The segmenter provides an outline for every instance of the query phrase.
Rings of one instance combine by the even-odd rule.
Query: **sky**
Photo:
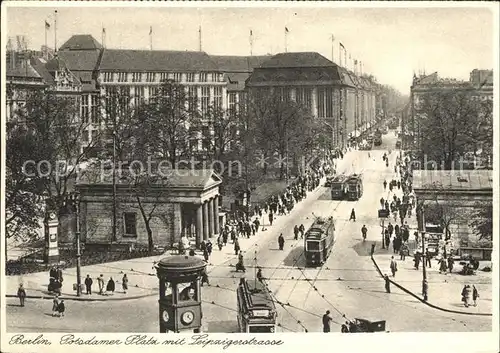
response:
[[[472,69],[491,69],[495,66],[494,41],[499,39],[494,35],[494,19],[491,4],[489,8],[477,3],[463,7],[454,7],[441,3],[442,8],[432,7],[376,7],[366,8],[344,3],[341,7],[327,7],[323,4],[285,3],[278,7],[270,7],[260,3],[247,4],[242,3],[226,7],[210,4],[178,7],[155,6],[151,3],[141,7],[110,7],[109,3],[99,7],[82,6],[69,3],[38,7],[33,7],[33,3],[24,3],[24,7],[12,7],[7,8],[7,36],[25,35],[29,48],[38,49],[45,43],[44,24],[46,20],[52,26],[48,32],[48,45],[54,48],[54,10],[57,10],[57,46],[61,45],[73,34],[91,34],[101,43],[102,28],[106,28],[106,48],[149,49],[150,43],[149,36],[150,26],[153,31],[153,50],[199,50],[199,26],[202,30],[202,50],[210,54],[227,55],[250,55],[250,30],[253,34],[253,55],[274,54],[285,51],[285,26],[288,30],[286,42],[288,52],[315,51],[332,60],[332,34],[333,36],[333,61],[339,64],[339,43],[341,42],[350,55],[363,63],[363,72],[374,75],[380,83],[390,85],[405,94],[409,93],[413,73],[424,72],[428,74],[437,71],[441,77],[451,77],[467,80]],[[416,6],[407,3],[396,6]]]

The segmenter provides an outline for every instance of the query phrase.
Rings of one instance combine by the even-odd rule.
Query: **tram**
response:
[[[345,174],[341,174],[336,176],[330,181],[331,195],[331,199],[334,200],[343,200],[346,193],[346,181],[348,178]]]
[[[270,292],[264,284],[257,280],[248,280],[241,278],[237,289],[238,321],[239,330],[243,333],[272,333],[276,332],[277,320],[277,313],[275,305]]]
[[[317,218],[305,234],[305,245],[304,243],[305,250],[306,266],[317,266],[325,263],[333,248],[335,241],[335,224],[333,218],[331,217],[327,219]]]
[[[347,199],[351,201],[354,201],[359,199],[363,195],[363,191],[362,176],[359,174],[351,174],[346,181],[347,187]]]

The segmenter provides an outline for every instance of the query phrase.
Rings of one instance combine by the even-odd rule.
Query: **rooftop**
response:
[[[269,59],[263,62],[260,67],[263,68],[294,68],[329,67],[333,67],[337,66],[337,65],[320,54],[315,52],[291,52],[287,53],[280,53],[273,56]]]
[[[413,189],[431,189],[462,190],[466,191],[479,190],[492,190],[493,186],[493,170],[465,170],[461,171],[457,170],[415,170],[413,173]]]
[[[227,56],[209,55],[215,63],[216,63],[220,70],[226,73],[251,73],[255,68],[260,66],[263,62],[272,57],[270,56]]]
[[[98,69],[105,71],[125,71],[134,72],[169,71],[184,72],[205,71],[218,72],[220,71],[216,64],[208,54],[204,52],[194,51],[162,51],[140,50],[116,49],[104,49],[102,59]]]
[[[73,35],[60,47],[59,51],[84,50],[93,50],[102,49],[102,45],[90,34],[81,34],[79,35]]]

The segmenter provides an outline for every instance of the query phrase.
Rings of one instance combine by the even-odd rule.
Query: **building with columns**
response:
[[[178,243],[181,236],[185,235],[198,246],[201,242],[218,236],[220,228],[219,217],[219,210],[220,198],[219,189],[222,179],[213,170],[205,169],[196,170],[190,169],[164,171],[165,178],[154,183],[139,194],[135,192],[131,184],[120,179],[116,186],[116,208],[113,207],[113,187],[111,177],[107,176],[100,177],[97,173],[86,173],[76,186],[81,196],[80,216],[82,241],[90,245],[100,245],[127,244],[140,246],[148,244],[147,227],[143,217],[142,212],[150,219],[149,225],[152,232],[154,244],[161,247],[169,248]],[[116,239],[112,239],[113,229],[113,218],[116,213]],[[69,233],[65,241],[71,242],[74,235]],[[138,196],[141,204],[136,200]]]
[[[325,129],[331,129],[333,145],[339,148],[345,147],[351,137],[357,137],[376,123],[377,115],[376,107],[377,91],[377,85],[368,78],[358,76],[346,69],[339,66],[318,53],[312,52],[300,52],[296,53],[281,53],[273,56],[254,69],[254,71],[246,81],[247,89],[256,95],[271,92],[275,92],[286,99],[290,99],[302,104],[309,109],[312,115],[325,121]]]

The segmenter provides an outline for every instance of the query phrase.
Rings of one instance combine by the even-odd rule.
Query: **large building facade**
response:
[[[346,147],[351,137],[357,137],[367,130],[374,126],[380,114],[377,114],[377,97],[378,89],[377,85],[366,77],[361,77],[346,69],[339,66],[317,53],[309,52],[301,52],[299,53],[283,53],[275,55],[262,63],[247,80],[246,85],[249,91],[253,92],[257,95],[273,92],[287,99],[293,100],[305,106],[313,116],[324,121],[326,129],[331,129],[333,145],[338,148]]]

